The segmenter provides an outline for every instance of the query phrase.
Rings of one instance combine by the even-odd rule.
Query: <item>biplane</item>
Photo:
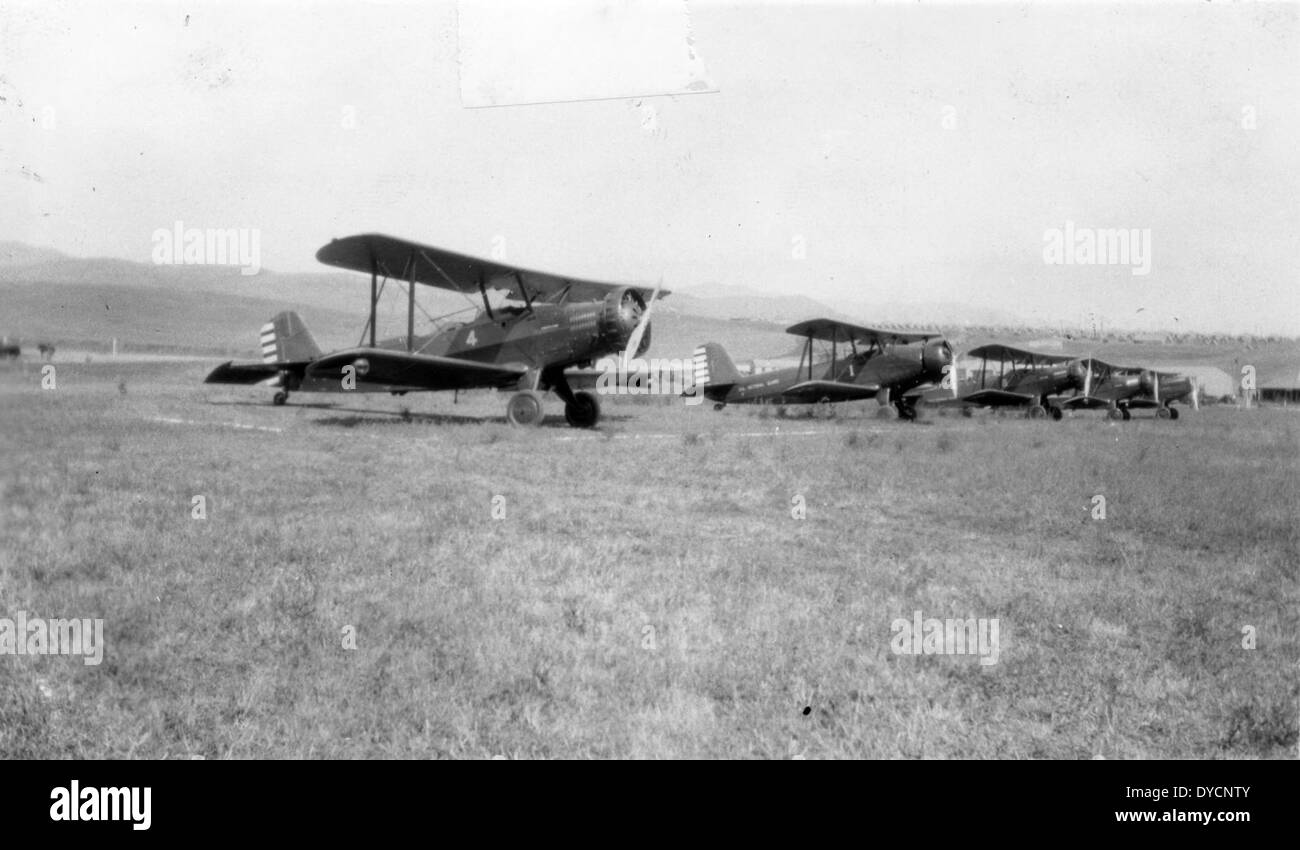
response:
[[[1142,376],[1142,392],[1127,401],[1125,413],[1132,409],[1155,409],[1157,418],[1176,420],[1179,416],[1179,411],[1171,406],[1174,402],[1183,401],[1191,405],[1194,409],[1199,410],[1199,388],[1195,379],[1190,376],[1152,370],[1145,370]]]
[[[364,234],[334,240],[317,251],[318,262],[370,275],[369,316],[357,347],[323,354],[295,312],[281,313],[261,330],[263,362],[226,362],[207,376],[206,383],[262,384],[278,388],[272,402],[284,405],[291,392],[405,392],[494,388],[515,390],[506,407],[506,420],[515,425],[539,425],[544,416],[542,393],[552,390],[565,403],[565,419],[574,427],[593,427],[601,416],[596,394],[573,391],[563,374],[568,366],[589,366],[593,360],[607,355],[640,356],[650,345],[649,310],[655,298],[669,295],[661,289],[585,280],[525,269],[379,234]],[[443,321],[428,335],[415,335],[416,284],[482,297],[482,308],[469,322]],[[377,340],[376,311],[384,287],[391,280],[406,283],[407,319],[405,336]],[[494,307],[487,293],[505,294]]]
[[[965,356],[981,360],[978,376],[970,380],[960,381],[955,377],[945,385],[949,392],[933,391],[927,395],[927,401],[942,404],[959,404],[967,415],[972,407],[1023,407],[1029,419],[1049,417],[1060,421],[1064,411],[1051,399],[1070,389],[1083,389],[1089,371],[1081,358],[1040,353],[998,344],[976,347]],[[990,366],[997,365],[996,373]]]
[[[798,366],[742,376],[722,347],[714,342],[700,345],[694,353],[695,382],[718,411],[729,404],[771,403],[780,405],[821,404],[829,408],[830,403],[875,398],[883,405],[894,403],[901,419],[915,419],[917,397],[906,393],[924,384],[941,381],[953,358],[951,348],[938,332],[902,332],[871,329],[820,317],[787,327],[786,332],[804,338]]]
[[[1086,370],[1083,385],[1072,396],[1059,398],[1054,401],[1062,410],[1106,410],[1108,418],[1130,420],[1129,401],[1149,389],[1150,373],[1141,367],[1131,367],[1115,366],[1095,358],[1087,358],[1082,361]]]

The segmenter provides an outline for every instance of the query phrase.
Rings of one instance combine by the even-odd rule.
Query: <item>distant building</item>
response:
[[[1172,364],[1144,364],[1143,365],[1161,372],[1173,372],[1193,378],[1199,387],[1199,394],[1202,399],[1211,398],[1236,397],[1237,393],[1236,381],[1225,371],[1216,367]]]
[[[1260,402],[1277,403],[1286,406],[1294,404],[1300,404],[1300,387],[1284,387],[1271,386],[1267,387],[1259,387],[1258,392]]]

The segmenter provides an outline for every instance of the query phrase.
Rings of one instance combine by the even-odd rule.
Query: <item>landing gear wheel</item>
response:
[[[786,409],[784,405],[779,405],[776,407],[775,416],[778,418],[786,418]]]
[[[527,390],[515,394],[508,403],[506,412],[507,420],[511,425],[522,426],[531,426],[540,425],[544,417],[544,413],[540,395],[536,391]]]
[[[288,393],[282,390],[277,392],[273,397],[273,404],[276,406],[281,406],[285,404],[288,397]]]
[[[966,418],[971,418],[973,415],[973,409],[968,406],[963,406],[961,409],[961,415]]]
[[[815,415],[821,419],[832,419],[835,415],[835,410],[832,404],[828,398],[823,398],[815,405]]]
[[[1119,408],[1112,408],[1107,412],[1107,417],[1112,420],[1122,420],[1128,418],[1125,411],[1124,411]]]
[[[1061,408],[1057,405],[1053,405],[1048,408],[1048,412],[1052,420],[1057,421],[1062,420],[1064,414]]]
[[[1121,412],[1123,421],[1128,421],[1132,418],[1129,410],[1123,409]]]
[[[1160,419],[1172,419],[1172,412],[1170,408],[1166,407],[1161,407],[1157,409],[1156,416]]]
[[[596,396],[589,392],[581,391],[574,394],[574,401],[565,405],[565,415],[566,421],[570,426],[580,428],[590,428],[595,426],[600,417],[600,407]]]
[[[1179,414],[1178,410],[1171,407],[1172,408],[1167,408],[1169,411],[1171,420],[1176,420],[1179,418]]]
[[[1041,419],[1047,417],[1047,410],[1041,405],[1036,404],[1029,407],[1027,414],[1028,419]]]
[[[913,405],[899,404],[897,406],[898,418],[904,421],[914,421],[918,418],[916,409]]]
[[[721,402],[714,403],[713,409],[716,411],[720,411],[725,408],[725,404]]]

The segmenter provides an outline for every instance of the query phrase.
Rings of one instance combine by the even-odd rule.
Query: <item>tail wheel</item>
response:
[[[509,424],[519,426],[532,426],[541,424],[544,414],[541,398],[537,392],[529,390],[516,393],[507,404],[506,416]]]
[[[1060,421],[1064,415],[1062,410],[1058,405],[1053,405],[1048,408],[1049,414],[1054,421]]]
[[[1034,404],[1028,410],[1027,415],[1029,419],[1041,419],[1047,417],[1047,411],[1042,405]]]
[[[281,406],[285,404],[289,394],[283,390],[279,390],[273,397],[273,404],[276,406]]]
[[[591,393],[585,391],[581,391],[574,394],[574,401],[565,404],[565,415],[566,421],[570,426],[580,428],[590,428],[595,426],[600,417],[600,409],[597,397]]]

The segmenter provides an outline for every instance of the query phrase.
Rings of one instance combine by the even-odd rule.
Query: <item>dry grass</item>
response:
[[[1288,757],[1297,747],[1298,418],[1280,411],[1207,410],[1172,423],[1076,417],[1060,423],[942,417],[916,425],[878,420],[871,404],[833,421],[764,419],[761,411],[610,404],[600,433],[571,432],[552,403],[547,427],[523,432],[499,424],[505,397],[295,398],[295,402],[346,402],[341,408],[269,407],[260,393],[197,387],[201,367],[61,366],[59,390],[43,393],[15,371],[1,377],[0,615],[104,617],[107,652],[99,668],[68,658],[0,657],[0,757],[956,757]],[[969,657],[892,655],[890,621],[919,609],[934,617],[1000,617],[1001,662],[985,668]],[[154,417],[284,428],[283,433],[150,421]],[[189,518],[194,494],[207,497],[208,519]],[[1107,520],[1090,519],[1091,498],[1106,496]],[[1258,648],[1241,648],[1242,626],[1257,627]],[[806,519],[791,518],[792,496],[804,496]],[[355,626],[357,649],[342,648],[343,627]]]

